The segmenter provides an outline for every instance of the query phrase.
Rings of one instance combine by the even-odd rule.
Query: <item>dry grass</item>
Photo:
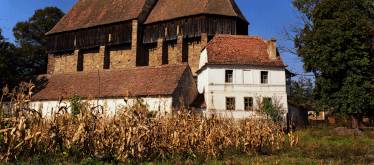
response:
[[[12,108],[8,113],[10,117],[0,116],[0,161],[11,162],[22,156],[32,157],[38,154],[49,154],[71,156],[83,160],[88,157],[107,158],[121,162],[125,162],[129,159],[134,160],[144,160],[165,159],[174,155],[186,155],[190,157],[202,157],[206,159],[220,157],[229,150],[244,153],[251,155],[265,150],[270,152],[277,151],[285,145],[293,147],[297,145],[298,139],[290,132],[290,141],[286,139],[281,127],[272,121],[259,118],[250,118],[239,121],[231,118],[221,118],[215,115],[209,118],[192,113],[181,106],[179,113],[170,115],[152,113],[152,116],[140,101],[136,101],[135,106],[118,109],[114,117],[108,116],[97,107],[92,106],[88,101],[80,105],[80,115],[71,115],[67,110],[71,107],[60,106],[59,110],[48,117],[41,116],[41,110],[23,108],[31,98],[33,85],[24,83],[18,92],[7,93],[4,87],[4,95],[12,95]],[[64,101],[61,97],[60,103]]]

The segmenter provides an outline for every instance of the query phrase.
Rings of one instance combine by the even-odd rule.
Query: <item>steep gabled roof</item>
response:
[[[130,96],[148,96],[171,95],[177,87],[183,73],[191,70],[187,64],[174,64],[172,65],[166,65],[154,67],[139,67],[131,69],[111,70],[100,71],[100,75],[96,72],[69,74],[45,75],[34,76],[24,77],[26,78],[11,79],[0,81],[1,87],[8,84],[11,89],[22,81],[35,83],[36,88],[33,92],[32,100],[57,100],[63,92],[65,96],[71,96],[75,91],[77,96],[84,98],[86,98],[90,96],[103,98],[122,97],[126,96],[126,92],[130,92]]]
[[[205,48],[207,49],[207,64],[216,64],[245,65],[268,66],[286,66],[278,53],[275,60],[270,59],[267,49],[268,43],[262,38],[258,36],[229,35],[216,35],[207,45]]]
[[[201,14],[211,14],[227,16],[233,16],[238,17],[242,19],[247,22],[247,21],[241,12],[234,0],[159,0],[145,22],[146,24],[163,21],[189,16]]]
[[[57,24],[53,29],[45,34],[47,35],[55,33],[74,30],[113,23],[125,21],[137,18],[141,13],[146,0],[79,0],[66,14]]]

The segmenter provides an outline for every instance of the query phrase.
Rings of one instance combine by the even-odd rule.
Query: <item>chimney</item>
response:
[[[273,38],[271,38],[267,40],[268,45],[267,47],[267,51],[269,55],[269,57],[271,60],[275,60],[276,58],[276,43],[277,39]]]

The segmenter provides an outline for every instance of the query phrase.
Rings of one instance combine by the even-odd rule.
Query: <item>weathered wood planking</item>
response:
[[[75,31],[65,32],[47,36],[47,43],[46,52],[49,53],[68,51],[71,51],[77,49],[88,49],[96,47],[116,45],[126,43],[131,43],[132,37],[132,25],[130,21],[126,23],[122,23],[114,25],[97,27],[93,28],[86,29],[82,29]],[[110,35],[110,40],[108,39]]]
[[[241,29],[248,28],[248,24],[243,21],[238,19],[234,19],[230,17],[225,17],[203,16],[194,17],[181,19],[180,19],[163,23],[154,24],[146,25],[143,38],[143,43],[152,43],[157,42],[158,39],[172,40],[176,39],[179,34],[185,38],[190,37],[197,37],[201,36],[201,33],[207,33],[210,37],[219,34],[244,35],[245,31]],[[239,29],[238,25],[244,26]]]
[[[144,44],[157,42],[158,39],[164,39],[167,41],[176,39],[180,35],[185,38],[200,37],[202,33],[206,33],[210,36],[214,36],[218,34],[244,35],[248,35],[248,24],[242,20],[238,19],[233,19],[232,17],[204,16],[195,16],[161,23],[145,25],[143,39]],[[125,22],[111,25],[106,25],[87,29],[83,29],[55,34],[47,36],[47,45],[46,52],[51,53],[69,51],[77,49],[88,49],[103,46],[109,46],[127,43],[131,43],[132,39],[132,22]]]

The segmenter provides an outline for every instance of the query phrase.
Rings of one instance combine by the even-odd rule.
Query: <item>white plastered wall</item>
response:
[[[99,99],[99,102],[97,99],[89,101],[89,103],[91,107],[95,107],[99,105],[103,107],[106,114],[109,115],[115,115],[116,110],[121,110],[125,109],[125,107],[129,106],[131,107],[135,101],[136,99],[132,98],[128,98],[127,105],[123,98],[122,99],[114,98],[116,99],[107,98],[105,99]],[[171,113],[172,99],[171,95],[167,97],[142,97],[143,100],[145,105],[147,105],[147,109],[151,111],[158,111],[162,113],[163,115],[163,112]],[[44,116],[48,116],[54,112],[58,111],[59,107],[65,106],[69,107],[71,105],[70,104],[68,100],[64,100],[60,105],[58,101],[35,101],[29,102],[28,107],[32,109],[34,109],[38,111],[40,108],[42,111],[42,115]],[[5,107],[5,112],[8,112],[9,106],[9,102],[4,102],[3,105],[7,105]],[[71,112],[71,109],[69,108],[68,111]],[[85,101],[87,100],[83,100],[81,101]]]
[[[219,113],[230,116],[232,115],[236,118],[247,117],[253,114],[252,112],[244,111],[244,97],[252,97],[254,105],[252,106],[257,107],[256,103],[260,98],[261,100],[265,97],[272,98],[273,104],[277,98],[277,100],[282,106],[283,111],[288,109],[286,88],[285,71],[284,67],[251,66],[249,65],[206,65],[202,70],[198,76],[198,89],[201,94],[203,91],[200,89],[204,89],[204,94],[206,104],[208,111],[214,110]],[[226,97],[235,97],[235,110],[229,111],[226,110]],[[225,83],[225,70],[233,70],[233,83]],[[268,84],[261,84],[261,71],[268,71]]]

